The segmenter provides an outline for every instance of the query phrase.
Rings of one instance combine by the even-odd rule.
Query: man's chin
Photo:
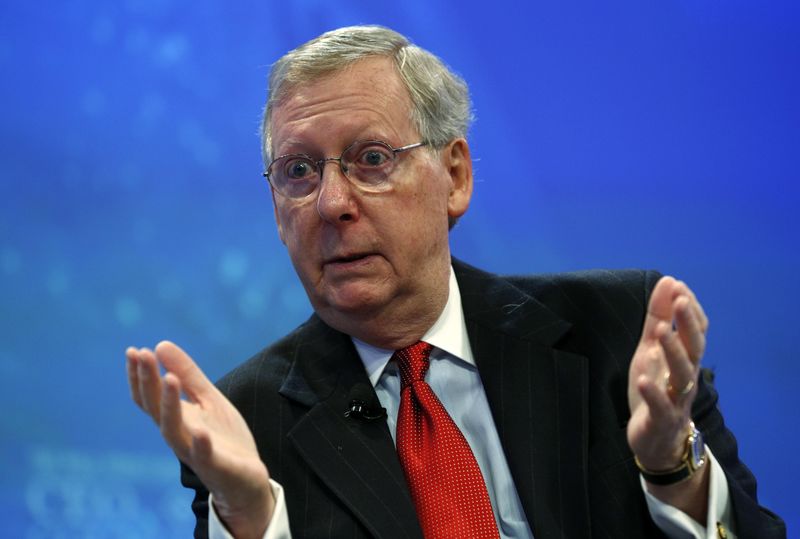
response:
[[[316,308],[318,312],[322,310],[327,311],[333,315],[337,313],[348,316],[359,317],[373,316],[389,303],[390,295],[383,282],[383,286],[363,283],[347,283],[329,287],[324,296],[323,304]]]

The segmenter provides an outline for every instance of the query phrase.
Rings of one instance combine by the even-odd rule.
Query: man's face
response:
[[[379,336],[361,335],[352,328],[369,326],[369,320],[405,324],[415,317],[415,311],[430,317],[426,311],[441,309],[446,299],[449,270],[448,216],[458,217],[466,211],[471,193],[471,172],[468,148],[462,138],[435,155],[425,147],[398,154],[388,192],[364,193],[348,181],[335,161],[325,165],[318,190],[304,200],[291,200],[273,191],[279,233],[316,312],[332,326],[375,344],[382,340]],[[366,58],[339,72],[294,90],[276,106],[272,116],[274,156],[302,152],[315,158],[336,157],[355,140],[382,140],[397,148],[422,140],[410,117],[411,101],[390,58]]]

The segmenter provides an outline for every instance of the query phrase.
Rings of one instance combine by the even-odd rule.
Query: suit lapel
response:
[[[550,537],[580,537],[590,535],[587,482],[588,420],[588,367],[587,358],[557,349],[556,344],[570,330],[570,324],[562,320],[537,300],[506,281],[454,261],[471,345],[512,475],[534,536],[538,539]]]
[[[375,537],[422,537],[418,521],[388,427],[384,419],[372,421],[343,417],[349,406],[352,388],[359,384],[365,385],[377,400],[362,364],[349,337],[330,328],[314,315],[300,337],[295,359],[280,391],[285,396],[309,407],[308,411],[289,432],[288,437],[309,467]]]

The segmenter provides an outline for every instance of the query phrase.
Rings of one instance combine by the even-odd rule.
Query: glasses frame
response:
[[[348,168],[343,164],[342,159],[345,154],[353,147],[360,144],[380,144],[391,150],[395,160],[398,154],[420,147],[428,145],[428,141],[422,141],[396,148],[383,140],[357,140],[348,145],[342,152],[339,157],[326,157],[319,159],[315,159],[307,154],[299,153],[292,153],[279,156],[272,160],[262,176],[266,178],[272,188],[277,192],[286,198],[293,200],[301,200],[310,196],[316,192],[322,180],[325,165],[329,162],[338,162],[340,170],[352,185],[360,189],[364,189],[364,187],[354,182],[350,177],[348,173]],[[319,177],[317,184],[312,191],[305,195],[297,197],[293,197],[282,192],[273,182],[271,178],[272,173],[270,171],[275,163],[288,157],[305,158],[316,167],[316,171]]]

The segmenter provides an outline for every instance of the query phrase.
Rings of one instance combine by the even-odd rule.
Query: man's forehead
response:
[[[329,65],[318,65],[313,68],[307,68],[301,64],[289,69],[281,85],[291,92],[292,88],[312,84],[328,79],[351,75],[355,71],[361,71],[363,76],[371,72],[376,73],[379,81],[391,72],[399,76],[397,65],[393,58],[385,55],[373,54],[344,63],[332,61]],[[279,92],[283,93],[280,87]]]
[[[384,56],[371,56],[356,61],[339,68],[303,78],[295,76],[280,89],[280,95],[275,105],[275,109],[284,108],[287,103],[296,102],[313,101],[321,95],[328,96],[340,90],[341,95],[361,94],[385,101],[394,100],[401,96],[408,97],[408,91],[396,66],[392,59]]]
[[[282,92],[282,96],[276,103],[271,116],[274,149],[278,149],[288,139],[302,138],[303,132],[321,129],[339,129],[345,124],[356,131],[367,129],[374,123],[374,128],[385,131],[405,131],[414,127],[411,117],[411,101],[409,93],[393,61],[387,57],[370,57],[353,63],[341,69],[325,74],[305,83],[296,82]]]

